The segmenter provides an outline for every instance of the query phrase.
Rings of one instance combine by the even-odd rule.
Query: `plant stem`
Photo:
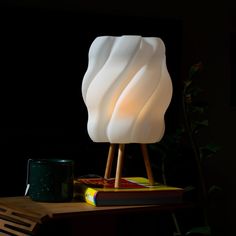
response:
[[[184,123],[185,127],[190,143],[191,146],[194,153],[194,156],[197,167],[199,178],[199,184],[201,189],[200,189],[202,193],[201,196],[199,193],[200,198],[200,202],[203,207],[204,215],[204,220],[206,225],[208,226],[207,213],[207,209],[206,211],[207,205],[207,193],[205,181],[203,172],[201,160],[200,156],[200,152],[193,134],[192,127],[189,115],[188,114],[188,105],[186,102],[186,92],[188,87],[189,86],[185,85],[183,90],[182,99],[182,106],[184,118]]]
[[[177,220],[177,218],[175,214],[176,213],[171,213],[171,215],[176,231],[174,234],[174,235],[178,236],[176,235],[180,236],[182,235],[179,224]],[[166,173],[165,170],[165,165],[163,159],[162,161],[161,169],[162,171],[162,179],[164,184],[167,185],[167,182],[165,174]]]

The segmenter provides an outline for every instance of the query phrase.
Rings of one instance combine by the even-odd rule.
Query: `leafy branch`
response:
[[[196,79],[203,68],[203,66],[201,62],[195,64],[190,68],[188,78],[183,81],[182,99],[183,119],[184,129],[186,133],[191,147],[193,151],[193,157],[194,157],[198,173],[199,185],[199,201],[202,207],[203,211],[205,226],[192,229],[186,235],[190,235],[191,232],[194,233],[198,232],[205,235],[210,235],[210,227],[208,221],[208,210],[207,212],[208,204],[208,195],[209,191],[207,189],[206,183],[203,170],[203,162],[218,151],[219,147],[211,143],[203,144],[199,143],[197,139],[199,133],[202,128],[208,127],[208,120],[205,116],[206,109],[208,108],[207,104],[203,103],[196,103],[195,100],[196,96],[203,91],[195,84]]]
[[[204,213],[204,217],[205,223],[208,227],[208,224],[206,208],[208,196],[207,195],[207,190],[204,177],[202,165],[202,149],[198,147],[195,134],[199,132],[198,131],[200,125],[207,126],[209,121],[205,120],[201,122],[196,122],[196,120],[192,120],[190,116],[192,110],[193,111],[198,111],[201,113],[205,110],[201,107],[195,107],[193,104],[193,96],[196,95],[196,90],[192,89],[193,82],[196,75],[198,73],[202,70],[202,64],[201,62],[194,65],[190,68],[189,75],[187,79],[183,81],[184,85],[182,95],[182,105],[184,122],[184,126],[186,133],[188,136],[190,144],[192,148],[195,160],[197,167],[199,178],[199,182],[200,180],[199,186],[201,189],[202,196],[200,196],[200,200],[203,205]]]
[[[161,168],[156,172],[161,171],[162,175],[161,177],[164,182],[167,182],[165,163],[171,160],[177,162],[184,161],[184,156],[189,155],[187,150],[191,150],[192,156],[197,173],[198,185],[197,191],[198,195],[198,202],[203,212],[204,227],[196,227],[188,231],[185,235],[189,235],[198,233],[202,235],[210,235],[210,229],[208,221],[208,204],[209,194],[212,188],[207,188],[203,168],[205,160],[213,156],[218,151],[219,147],[216,145],[210,142],[206,135],[202,131],[208,127],[207,111],[208,107],[207,103],[201,101],[203,90],[198,86],[199,76],[203,70],[203,66],[201,62],[199,62],[190,67],[187,78],[182,80],[181,106],[182,118],[180,123],[174,133],[170,134],[166,134],[160,142],[150,146],[150,149],[162,157],[162,162]],[[196,188],[193,186],[185,186],[185,189],[190,191]],[[204,142],[201,136],[202,132],[204,135]],[[176,157],[176,161],[172,159]],[[213,187],[215,191],[217,187]]]

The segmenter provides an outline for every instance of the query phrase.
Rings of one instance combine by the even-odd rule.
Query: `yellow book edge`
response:
[[[145,188],[120,188],[114,189],[116,188],[106,188],[90,187],[82,184],[83,188],[83,190],[81,194],[81,196],[85,202],[89,203],[90,205],[97,206],[96,197],[96,195],[100,192],[129,192],[131,189],[134,193],[136,191],[141,192],[139,191],[147,192],[155,190],[160,191],[168,191],[179,190],[180,192],[184,190],[183,189],[178,187],[170,186],[158,183],[154,183],[156,184],[152,186],[149,185],[149,182],[147,178],[143,177],[124,177],[123,179],[145,186]],[[78,180],[74,182],[78,184]]]

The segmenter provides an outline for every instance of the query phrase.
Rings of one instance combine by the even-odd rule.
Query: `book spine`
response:
[[[91,188],[87,188],[85,191],[84,198],[86,202],[94,206],[98,205],[96,203],[96,198],[97,192],[96,190]]]

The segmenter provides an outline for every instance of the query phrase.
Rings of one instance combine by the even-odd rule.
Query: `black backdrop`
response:
[[[40,157],[49,158],[67,158],[74,159],[76,163],[76,175],[82,175],[90,173],[103,174],[108,148],[108,144],[92,143],[87,134],[86,126],[87,120],[87,112],[81,96],[81,82],[87,67],[88,54],[89,46],[96,36],[105,35],[117,35],[132,34],[161,37],[166,45],[167,66],[173,81],[174,91],[172,102],[166,114],[166,123],[167,132],[175,126],[177,119],[179,90],[181,55],[181,22],[177,19],[166,19],[131,16],[118,14],[114,15],[95,14],[78,10],[60,10],[52,9],[3,6],[0,13],[1,22],[1,68],[0,72],[1,80],[1,125],[0,132],[1,138],[0,161],[0,182],[1,186],[0,195],[5,196],[20,195],[24,193],[27,159]]]

